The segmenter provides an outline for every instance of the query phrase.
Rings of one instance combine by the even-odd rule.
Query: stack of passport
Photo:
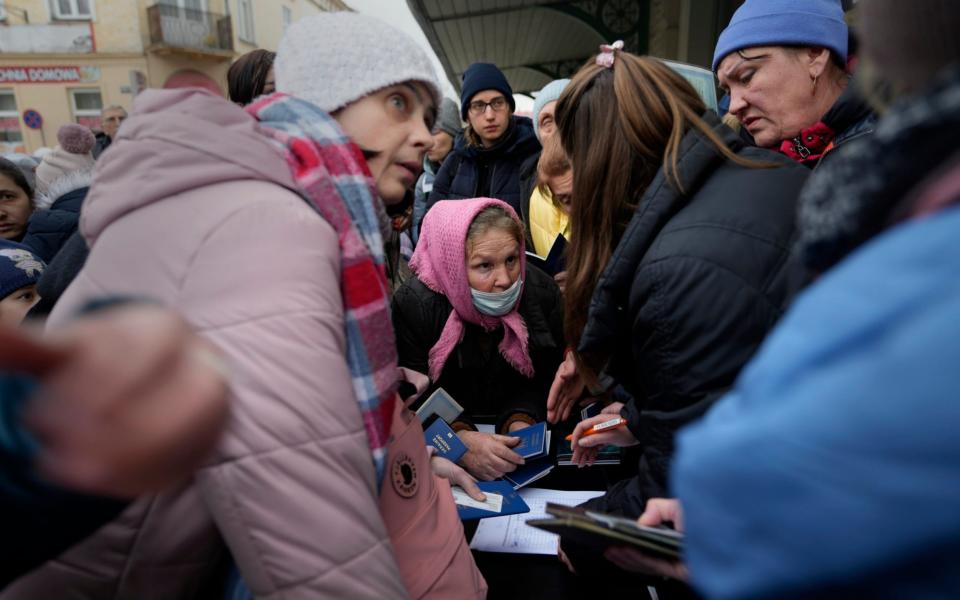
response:
[[[511,484],[514,489],[519,489],[549,474],[554,467],[554,462],[549,452],[550,448],[551,434],[545,422],[541,422],[534,425],[512,432],[509,436],[520,438],[520,443],[512,449],[525,459],[525,464],[517,467],[514,471],[504,475],[503,479]]]
[[[512,449],[525,459],[526,464],[507,474],[501,480],[477,483],[488,498],[484,503],[474,500],[458,487],[454,487],[453,492],[460,519],[465,520],[530,512],[529,508],[515,491],[547,475],[553,469],[554,464],[549,452],[551,436],[545,422],[510,433],[511,437],[518,437],[522,441]],[[458,463],[468,449],[444,419],[437,418],[424,431],[425,441],[436,449],[436,455]]]

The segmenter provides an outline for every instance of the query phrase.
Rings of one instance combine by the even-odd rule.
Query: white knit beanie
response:
[[[46,194],[48,189],[57,179],[78,171],[92,169],[94,165],[94,159],[91,152],[96,140],[93,134],[87,127],[76,124],[68,124],[61,127],[58,131],[58,146],[53,150],[45,155],[36,169],[35,174],[37,195]]]
[[[385,87],[408,81],[423,82],[433,94],[435,106],[440,108],[441,96],[435,69],[425,51],[409,36],[376,18],[345,11],[320,14],[303,18],[290,26],[279,45],[274,64],[276,90],[310,102],[330,113]]]

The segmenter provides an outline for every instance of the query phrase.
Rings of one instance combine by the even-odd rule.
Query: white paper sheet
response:
[[[603,495],[604,491],[566,491],[535,488],[525,488],[517,491],[531,509],[529,513],[482,519],[469,546],[473,549],[481,551],[507,553],[557,555],[559,540],[557,535],[525,525],[525,520],[548,517],[545,511],[546,502],[575,506],[596,497]]]

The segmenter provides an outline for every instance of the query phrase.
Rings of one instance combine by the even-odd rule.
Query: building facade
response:
[[[259,47],[274,50],[288,25],[301,17],[323,11],[348,10],[342,0],[0,0],[0,152],[31,152],[41,147],[56,145],[56,133],[61,125],[75,121],[98,130],[100,109],[108,105],[121,105],[129,110],[134,96],[145,88],[199,86],[224,95],[227,69],[234,58]]]

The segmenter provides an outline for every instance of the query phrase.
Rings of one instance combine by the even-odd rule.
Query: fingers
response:
[[[563,414],[567,397],[571,394],[567,389],[571,384],[571,380],[576,374],[576,370],[575,363],[571,355],[568,355],[560,365],[558,369],[548,394],[547,405],[547,420],[552,424],[557,423]],[[569,415],[569,409],[567,408],[567,415]]]
[[[549,391],[547,401],[547,419],[551,424],[555,424],[559,415],[556,408],[559,398],[560,391],[564,385],[564,381],[561,377],[558,370],[558,373],[553,382]]]
[[[572,458],[572,462],[581,468],[593,465],[599,453],[599,448],[586,448],[578,447],[574,449],[574,455]]]
[[[524,458],[504,445],[497,444],[493,446],[493,454],[516,465],[521,465],[525,464]],[[519,438],[510,438],[516,441],[510,446],[514,446],[519,442]]]
[[[648,556],[637,550],[626,547],[611,547],[604,552],[604,556],[613,563],[622,569],[632,572],[665,577],[686,581],[690,578],[685,564],[678,561],[669,561]]]
[[[173,367],[157,374],[155,379],[129,396],[115,398],[108,410],[88,406],[67,395],[59,397],[60,406],[69,407],[72,420],[64,420],[63,415],[49,405],[31,412],[28,422],[45,441],[39,464],[44,473],[61,483],[86,491],[128,497],[161,489],[188,475],[209,453],[215,445],[228,414],[225,380],[220,373],[190,351],[183,351]]]
[[[454,481],[473,499],[482,502],[486,500],[485,494],[481,491],[474,478],[460,468],[459,472],[454,477]]]
[[[515,470],[516,466],[525,464],[524,458],[504,446],[498,445],[491,448],[491,464],[496,468],[502,472],[511,472]]]
[[[639,525],[654,527],[666,522],[672,522],[676,531],[683,531],[683,520],[682,507],[679,501],[675,499],[659,498],[653,498],[648,501],[644,512],[638,520]]]
[[[456,485],[460,487],[472,498],[478,501],[484,501],[486,497],[477,485],[475,479],[464,469],[458,465],[448,460],[441,457],[435,456],[431,458],[431,466],[435,474],[449,481],[452,485]]]
[[[604,432],[582,437],[578,440],[578,446],[581,448],[597,448],[609,445],[615,445],[618,440],[617,432]]]
[[[514,447],[520,443],[520,438],[516,437],[503,435],[499,434],[490,434],[493,440],[510,448]]]
[[[41,375],[62,363],[68,357],[65,349],[52,346],[27,335],[23,331],[7,327],[0,327],[0,362],[6,371]]]
[[[622,409],[624,405],[622,402],[615,402],[605,407],[601,410],[601,414],[607,414],[620,415]]]
[[[83,406],[91,415],[96,411],[110,411],[128,398],[137,398],[142,391],[150,389],[156,382],[167,378],[181,356],[184,346],[190,335],[186,325],[172,314],[156,308],[123,308],[110,311],[103,316],[96,316],[80,321],[52,340],[61,343],[71,350],[69,360],[44,380],[45,399],[67,415],[71,407]],[[69,397],[69,402],[60,401]]]
[[[566,421],[569,417],[572,411],[576,398],[571,395],[564,398],[564,407],[562,415],[561,420]]]

